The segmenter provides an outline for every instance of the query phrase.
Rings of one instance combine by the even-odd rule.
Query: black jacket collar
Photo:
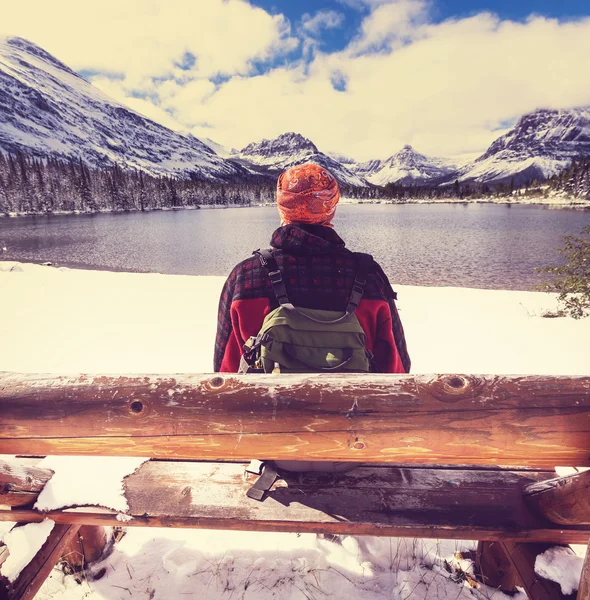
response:
[[[327,254],[342,251],[346,244],[332,228],[319,225],[301,224],[289,224],[279,228],[272,234],[271,243],[271,247],[293,254]]]

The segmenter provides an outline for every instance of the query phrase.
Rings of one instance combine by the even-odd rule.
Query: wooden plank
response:
[[[0,375],[0,454],[92,454],[148,456],[167,458],[200,458],[209,460],[266,459],[332,460],[357,462],[487,464],[551,467],[557,464],[590,465],[590,377],[496,376],[451,375],[435,376],[335,374],[263,376],[253,375],[103,376]]]
[[[577,599],[575,600],[590,600],[590,542],[589,540],[583,565],[579,587],[578,586]]]
[[[9,555],[8,549],[4,543],[0,542],[0,566],[6,561]]]
[[[32,600],[60,558],[63,548],[71,541],[78,531],[78,525],[62,524],[56,524],[42,547],[32,560],[22,571],[15,581],[9,585],[6,597],[10,600]]]
[[[576,543],[585,542],[590,536],[590,526],[561,527],[550,523],[526,506],[522,498],[522,491],[526,485],[546,476],[546,472],[437,469],[378,467],[360,467],[346,474],[292,474],[279,481],[262,503],[246,497],[246,491],[257,477],[245,473],[244,464],[149,461],[125,480],[125,493],[132,517],[124,526],[160,526],[261,531],[283,531],[455,539],[497,540],[508,539]],[[19,509],[0,511],[0,520],[39,521],[46,516],[58,522],[94,525],[122,525],[116,514],[109,511],[88,507],[47,513]]]
[[[572,524],[590,524],[590,470],[583,472],[530,485],[525,491],[526,500],[548,519],[555,523],[567,525]]]
[[[68,562],[72,569],[78,571],[86,567],[91,563],[101,558],[108,545],[109,539],[106,528],[87,525],[81,525],[76,535],[66,547],[62,551],[62,559]]]
[[[568,597],[561,592],[561,588],[559,584],[541,577],[535,573],[534,568],[536,557],[555,545],[550,543],[521,543],[509,541],[500,542],[518,574],[521,584],[530,600],[563,600]]]
[[[24,461],[10,461],[0,460],[0,505],[11,506],[25,506],[29,504],[34,503],[40,491],[53,474],[51,470],[38,468],[24,464]]]
[[[516,592],[516,586],[522,584],[519,576],[502,543],[497,541],[479,541],[476,554],[476,575],[479,581],[490,587],[498,589],[511,594]]]

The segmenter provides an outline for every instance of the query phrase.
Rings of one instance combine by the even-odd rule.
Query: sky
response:
[[[507,131],[521,115],[537,108],[567,108],[590,104],[590,70],[584,67],[590,59],[590,3],[586,0],[257,0],[106,0],[95,2],[30,0],[3,4],[0,34],[18,35],[40,45],[118,101],[171,128],[239,150],[251,142],[293,130],[311,139],[323,152],[336,152],[357,160],[387,158],[409,143],[418,151],[433,156],[479,155],[492,141]]]

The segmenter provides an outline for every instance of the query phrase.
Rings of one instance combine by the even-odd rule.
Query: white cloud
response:
[[[344,14],[331,10],[327,11],[319,11],[313,16],[307,13],[304,14],[301,20],[301,28],[308,34],[314,36],[318,36],[323,29],[330,29],[338,27],[342,25],[344,18]]]
[[[164,2],[149,0],[102,0],[98,2],[80,2],[76,0],[30,0],[26,3],[4,2],[2,8],[2,23],[0,27],[4,32],[30,39],[59,57],[73,68],[123,74],[130,77],[167,76],[187,57],[195,56],[195,65],[189,70],[204,78],[220,72],[229,74],[250,72],[252,59],[263,60],[291,49],[298,43],[291,35],[288,22],[281,15],[275,16],[242,0],[168,0]]]
[[[308,135],[322,149],[342,152],[361,159],[391,155],[407,142],[421,151],[437,156],[482,151],[503,132],[497,128],[538,107],[568,107],[590,103],[590,71],[580,68],[584,57],[590,58],[590,19],[564,23],[539,17],[520,23],[502,21],[490,14],[481,14],[474,17],[435,24],[417,24],[411,33],[412,41],[387,52],[358,55],[356,42],[341,53],[318,55],[305,73],[301,66],[274,70],[262,76],[234,78],[226,83],[201,106],[204,119],[215,126],[209,136],[225,144],[241,147],[250,141],[292,130]],[[329,80],[337,72],[346,77],[347,85],[345,92],[334,90]]]
[[[332,10],[326,11],[317,11],[313,16],[307,13],[303,14],[302,18],[297,30],[302,40],[302,55],[305,61],[309,61],[315,56],[321,44],[321,35],[325,29],[333,29],[341,26],[344,20],[344,14]]]
[[[55,0],[51,3],[33,0],[38,13],[14,3],[3,9],[3,25],[9,22],[13,31],[38,43],[75,68],[102,71],[92,81],[112,96],[170,127],[187,129],[230,147],[240,148],[252,141],[294,130],[311,138],[321,149],[341,152],[359,159],[387,157],[408,142],[424,154],[445,155],[484,151],[508,123],[536,107],[567,107],[590,104],[590,70],[582,68],[590,58],[590,17],[566,22],[535,16],[522,23],[504,21],[489,13],[437,23],[430,20],[427,5],[421,0],[341,0],[364,7],[365,13],[359,32],[344,50],[333,53],[318,52],[322,28],[338,25],[338,17],[321,13],[306,16],[293,34],[285,17],[271,15],[240,0],[170,0],[168,5],[132,0],[120,4],[107,0],[97,8],[74,9],[73,0]],[[263,73],[253,71],[252,61],[281,55],[296,45],[310,44],[309,60],[284,63]],[[121,73],[117,78],[105,77],[105,73]],[[212,76],[225,72],[223,81]],[[341,83],[335,90],[332,81]]]
[[[422,0],[395,0],[376,6],[372,11],[362,22],[360,35],[350,44],[349,51],[353,55],[393,48],[392,44],[398,46],[412,39],[419,31],[417,26],[425,21],[427,17],[427,4]]]

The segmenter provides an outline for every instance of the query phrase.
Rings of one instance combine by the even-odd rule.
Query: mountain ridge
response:
[[[357,187],[369,187],[367,181],[327,154],[321,152],[311,140],[298,133],[292,132],[287,132],[271,139],[265,139],[248,144],[236,156],[240,163],[246,165],[255,172],[265,171],[274,175],[290,167],[309,162],[317,164],[329,170],[341,184]]]
[[[273,138],[250,143],[239,151],[227,148],[207,138],[203,141],[188,133],[175,132],[109,97],[43,48],[20,37],[0,38],[0,151],[7,153],[22,153],[35,158],[51,157],[84,162],[95,169],[116,166],[143,171],[152,175],[199,179],[227,183],[270,182],[285,168],[311,161],[330,170],[342,185],[363,188],[390,184],[438,186],[455,182],[521,185],[544,180],[563,170],[578,156],[590,156],[590,106],[561,109],[541,108],[525,113],[510,130],[499,137],[479,156],[465,164],[453,159],[426,156],[408,144],[385,160],[376,159],[358,162],[341,153],[320,151],[312,140],[296,132],[288,132]]]
[[[144,171],[149,174],[199,178],[215,181],[231,181],[248,175],[247,169],[220,157],[208,146],[196,138],[182,135],[152,121],[106,95],[60,61],[36,45],[21,38],[0,38],[0,148],[7,152],[23,152],[27,155],[40,158],[54,157],[69,160],[80,160],[95,168],[117,165]]]
[[[540,108],[522,115],[512,129],[494,141],[482,155],[458,171],[457,177],[460,181],[499,182],[513,181],[517,185],[533,180],[542,181],[567,168],[573,159],[579,156],[590,156],[590,105],[566,109],[554,109]]]

